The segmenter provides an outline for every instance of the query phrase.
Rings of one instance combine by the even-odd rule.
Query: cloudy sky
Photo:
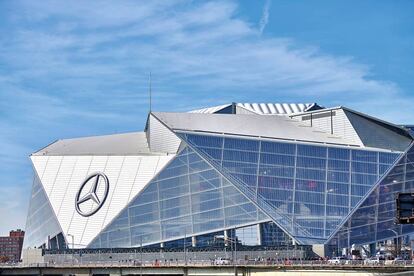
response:
[[[28,155],[56,139],[142,130],[148,109],[148,73],[152,72],[154,104],[153,109],[159,111],[182,111],[231,102],[316,102],[325,106],[344,105],[396,123],[414,123],[414,110],[411,106],[414,96],[414,62],[413,1],[376,0],[354,1],[272,1],[262,0],[237,2],[228,0],[206,1],[175,0],[146,1],[0,1],[0,169],[0,235],[13,228],[24,228],[30,193],[32,173]]]

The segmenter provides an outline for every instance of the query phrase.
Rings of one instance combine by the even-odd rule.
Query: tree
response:
[[[9,261],[10,260],[8,256],[0,255],[0,263],[5,263]]]

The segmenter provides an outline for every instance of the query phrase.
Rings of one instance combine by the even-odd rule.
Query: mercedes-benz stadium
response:
[[[307,245],[336,245],[342,248],[373,243],[414,233],[414,226],[395,224],[396,207],[395,196],[397,192],[414,192],[414,164],[413,135],[410,128],[393,124],[345,107],[324,108],[316,104],[254,104],[233,103],[184,113],[150,112],[143,132],[139,132],[59,140],[32,154],[34,177],[23,248],[44,247],[52,249],[75,248],[127,248],[147,246],[168,247],[180,246],[185,240],[195,247],[211,246],[230,237],[244,245],[267,246],[288,244]]]

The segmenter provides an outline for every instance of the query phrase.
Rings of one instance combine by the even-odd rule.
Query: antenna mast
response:
[[[151,72],[149,72],[149,110],[151,114],[152,108],[152,87]]]

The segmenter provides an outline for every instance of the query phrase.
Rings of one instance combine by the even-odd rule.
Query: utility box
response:
[[[414,193],[398,193],[396,197],[396,208],[397,206],[396,215],[396,223],[401,224],[414,224]]]

